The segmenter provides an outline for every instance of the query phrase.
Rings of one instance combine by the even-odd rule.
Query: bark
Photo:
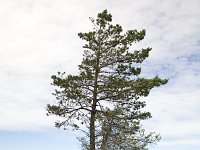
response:
[[[99,72],[99,65],[100,51],[100,47],[97,54],[96,66],[95,71],[94,86],[93,99],[92,104],[92,108],[90,122],[90,150],[95,150],[95,122],[96,108],[97,98],[97,94],[98,84],[97,84]]]
[[[96,104],[93,102],[91,114],[90,123],[90,150],[95,150],[95,116],[96,112],[95,114]]]

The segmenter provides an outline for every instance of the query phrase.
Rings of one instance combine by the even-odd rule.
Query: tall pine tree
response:
[[[141,68],[136,66],[144,61],[149,55],[151,48],[146,48],[139,50],[132,51],[128,49],[133,43],[141,41],[145,35],[145,30],[140,31],[134,30],[123,31],[122,27],[118,24],[115,25],[111,24],[112,20],[112,15],[107,12],[105,9],[103,12],[98,14],[97,19],[90,18],[95,30],[91,31],[92,32],[78,34],[80,38],[86,41],[86,44],[83,46],[84,50],[82,63],[79,66],[79,75],[65,75],[65,73],[58,72],[58,74],[52,76],[53,84],[56,88],[54,95],[56,98],[56,104],[52,105],[48,104],[47,107],[48,115],[56,115],[61,117],[62,119],[56,123],[56,127],[65,127],[70,126],[76,129],[83,130],[89,128],[85,132],[89,139],[89,142],[82,140],[83,148],[90,150],[94,150],[98,149],[105,150],[116,149],[120,150],[137,149],[144,149],[148,144],[156,142],[159,138],[156,134],[154,137],[153,133],[145,134],[143,129],[140,128],[140,121],[150,118],[151,116],[150,112],[142,112],[141,108],[145,107],[145,101],[140,101],[139,98],[148,96],[151,89],[167,83],[167,80],[161,79],[157,76],[151,79],[142,78],[138,76],[141,72]],[[79,128],[85,125],[87,127]]]

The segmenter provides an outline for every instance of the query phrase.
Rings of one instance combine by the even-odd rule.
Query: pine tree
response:
[[[145,101],[140,101],[139,98],[148,96],[151,89],[167,83],[167,80],[161,79],[157,76],[151,79],[148,79],[139,77],[141,70],[138,64],[142,63],[149,55],[151,48],[145,48],[140,50],[130,51],[129,48],[132,44],[141,41],[145,35],[145,30],[140,31],[134,30],[129,30],[124,33],[122,27],[118,24],[115,25],[111,24],[112,20],[112,15],[105,10],[103,12],[98,14],[97,19],[90,18],[91,21],[94,27],[93,31],[86,33],[80,33],[78,34],[80,38],[86,41],[86,44],[83,46],[84,50],[82,63],[79,66],[79,71],[78,75],[66,75],[60,72],[56,75],[52,75],[53,83],[56,89],[54,94],[56,98],[56,104],[52,105],[48,104],[47,107],[48,115],[56,115],[62,117],[61,121],[56,122],[56,127],[66,127],[70,126],[76,129],[84,130],[83,126],[88,127],[88,131],[84,131],[88,135],[89,143],[86,142],[85,149],[91,150],[102,149],[100,150],[116,149],[114,148],[123,149],[119,146],[123,146],[140,147],[152,143],[159,139],[158,136],[152,136],[152,133],[144,135],[144,130],[140,129],[140,121],[150,118],[151,116],[150,112],[142,112],[141,109],[146,105]],[[116,134],[121,134],[119,139],[112,140]],[[124,136],[120,133],[124,132]],[[131,143],[127,145],[127,141]]]

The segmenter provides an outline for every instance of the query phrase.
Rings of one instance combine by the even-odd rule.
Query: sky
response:
[[[17,0],[0,0],[0,147],[4,150],[53,150],[57,149],[80,150],[80,146],[76,138],[80,134],[69,130],[65,130],[54,128],[54,122],[59,118],[46,116],[46,104],[53,103],[55,99],[51,93],[55,90],[51,85],[51,75],[55,74],[59,71],[69,74],[76,74],[78,70],[77,66],[81,63],[83,50],[82,47],[84,43],[77,35],[80,32],[87,32],[91,30],[92,26],[88,18],[91,17],[95,18],[98,13],[106,9],[113,15],[113,24],[118,23],[125,29],[146,29],[146,35],[144,40],[134,45],[130,50],[139,49],[143,47],[153,47],[149,57],[142,65],[142,75],[146,77],[151,77],[158,75],[162,78],[170,79],[168,84],[157,89],[153,89],[148,97],[143,98],[147,103],[146,109],[152,113],[153,118],[143,122],[143,127],[148,131],[155,131],[161,134],[162,140],[156,145],[150,147],[150,150],[198,150],[200,146],[200,70],[200,0],[136,0],[83,0]]]

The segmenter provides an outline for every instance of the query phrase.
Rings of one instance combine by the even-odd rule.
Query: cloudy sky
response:
[[[165,86],[152,90],[149,97],[145,98],[147,102],[147,109],[152,112],[153,118],[144,122],[144,127],[149,131],[154,131],[159,132],[162,136],[161,142],[157,145],[151,148],[151,150],[198,150],[200,146],[200,88],[200,0],[139,0],[83,0],[4,0],[0,0],[0,147],[4,150],[42,150],[46,149],[51,150],[60,149],[79,150],[80,148],[76,139],[77,134],[69,130],[65,131],[54,128],[54,122],[57,118],[46,116],[45,108],[47,103],[53,103],[54,98],[51,94],[54,88],[50,86],[51,80],[50,76],[58,71],[64,71],[70,74],[77,73],[77,65],[81,63],[83,49],[82,48],[83,42],[78,38],[77,33],[89,31],[92,27],[88,18],[93,17],[106,8],[112,14],[114,23],[119,23],[126,29],[146,29],[147,34],[144,40],[131,48],[135,48],[150,47],[154,48],[149,57],[143,64],[143,75],[150,77],[158,75],[163,78],[169,78],[169,83]]]

